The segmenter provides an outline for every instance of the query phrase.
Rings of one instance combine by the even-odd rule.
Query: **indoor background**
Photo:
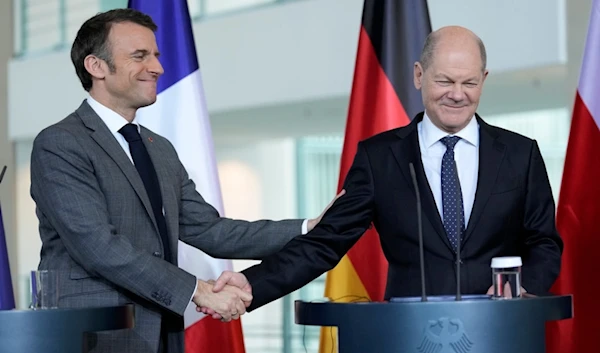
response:
[[[354,67],[363,0],[188,0],[213,133],[226,216],[250,220],[317,216],[335,194],[338,181],[339,163]],[[546,162],[556,201],[559,191],[572,109],[592,0],[428,0],[432,29],[452,24],[468,27],[478,34],[487,45],[489,74],[478,113],[488,122],[537,139]],[[0,165],[8,165],[9,169],[0,192],[15,291],[19,309],[28,306],[28,272],[38,266],[40,244],[33,201],[29,195],[29,161],[33,138],[45,127],[61,119],[77,107],[86,94],[81,88],[69,58],[69,49],[76,32],[84,20],[100,11],[127,6],[127,0],[2,0],[0,4]],[[311,284],[242,318],[247,353],[317,351],[319,330],[295,325],[293,321],[293,300],[300,298],[314,300],[323,296],[324,280],[324,276]],[[251,261],[234,261],[237,270],[250,266]]]

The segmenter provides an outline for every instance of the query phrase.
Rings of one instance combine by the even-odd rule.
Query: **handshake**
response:
[[[247,279],[243,274],[229,271],[224,271],[216,281],[209,281],[207,282],[199,280],[196,291],[192,299],[197,306],[196,310],[203,313],[211,316],[224,322],[239,319],[241,315],[245,313],[247,307],[252,303],[252,289]]]

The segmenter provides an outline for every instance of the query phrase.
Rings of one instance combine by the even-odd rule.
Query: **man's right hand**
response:
[[[212,280],[207,281],[211,284],[214,284],[213,289],[212,287],[213,292],[219,292],[225,289],[230,286],[236,287],[247,293],[251,294],[252,290],[251,286],[246,277],[241,273],[234,272],[230,271],[224,271],[217,280],[216,282]],[[204,307],[198,306],[197,311],[202,312],[205,314],[210,315],[215,319],[219,319],[221,318],[215,310],[209,307]],[[245,307],[250,306],[252,300],[244,302]]]
[[[196,292],[193,298],[193,302],[200,308],[210,308],[213,313],[213,317],[218,318],[225,322],[231,321],[233,319],[238,319],[241,315],[245,313],[247,305],[246,304],[252,302],[252,294],[237,287],[228,285],[221,288],[219,292],[213,291],[213,284],[198,280],[198,284]]]

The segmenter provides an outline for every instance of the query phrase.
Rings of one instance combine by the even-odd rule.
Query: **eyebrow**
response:
[[[149,55],[150,53],[151,52],[145,49],[138,49],[131,53],[132,56],[138,54]],[[160,52],[157,51],[155,54],[156,57],[158,57],[160,56]]]
[[[456,81],[453,79],[445,74],[438,74],[434,76],[434,79],[439,80],[439,79],[443,79],[447,80]],[[476,77],[470,77],[465,80],[462,82],[477,81],[478,81],[478,78]]]

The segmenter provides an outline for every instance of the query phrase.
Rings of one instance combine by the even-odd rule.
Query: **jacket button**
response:
[[[158,257],[162,256],[161,255],[161,253],[157,251],[153,253],[153,256]]]

